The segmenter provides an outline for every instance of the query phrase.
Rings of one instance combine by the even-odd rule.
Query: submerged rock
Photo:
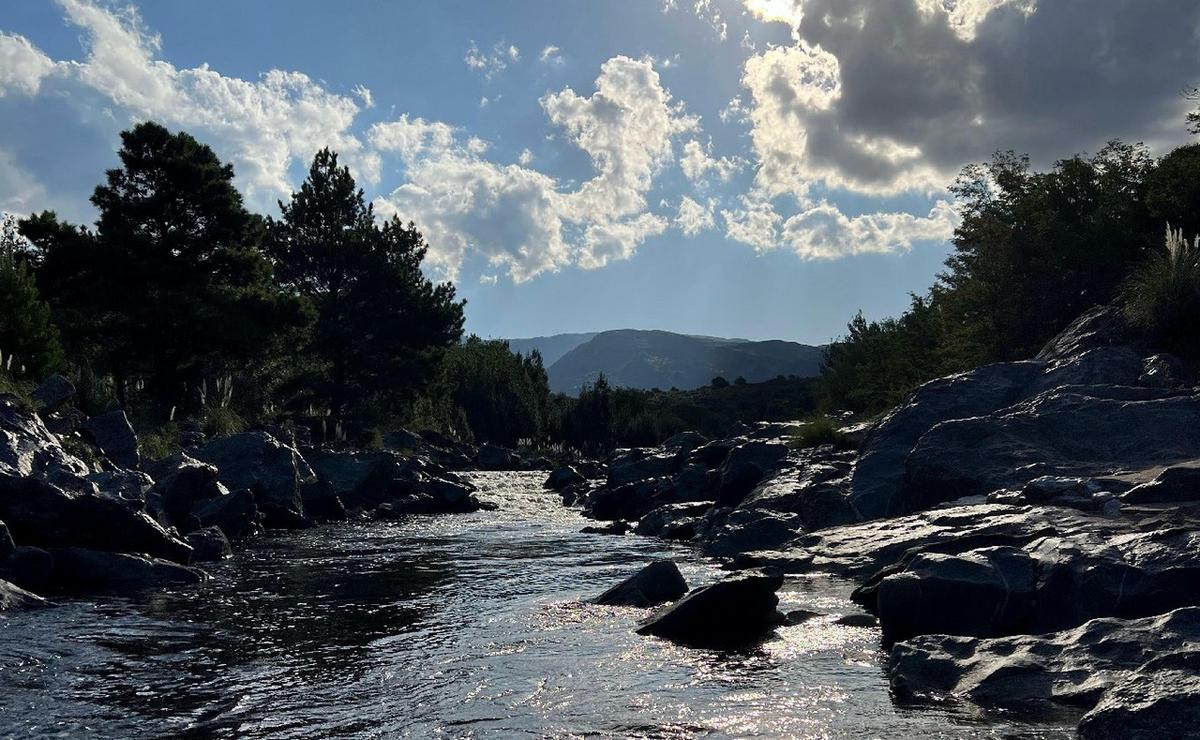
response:
[[[785,623],[786,619],[777,609],[778,599],[775,593],[782,584],[782,576],[740,576],[696,589],[679,601],[654,614],[637,630],[638,634],[656,636],[689,646],[715,648],[737,648],[750,646],[766,638],[777,627]]]
[[[668,560],[664,560],[651,563],[620,583],[612,587],[595,599],[593,603],[600,605],[640,607],[650,607],[676,600],[687,593],[687,584],[675,563]]]

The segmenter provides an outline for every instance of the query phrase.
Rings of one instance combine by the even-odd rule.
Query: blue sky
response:
[[[945,188],[960,167],[1002,148],[1028,152],[1041,165],[1077,151],[1093,151],[1111,136],[1144,141],[1158,154],[1185,140],[1182,90],[1200,79],[1200,4],[1187,0],[696,0],[504,2],[145,1],[134,5],[86,0],[7,0],[0,12],[0,209],[20,214],[49,207],[76,221],[92,221],[87,195],[114,162],[118,131],[141,119],[191,131],[234,165],[250,206],[266,213],[299,182],[313,151],[328,144],[342,153],[380,212],[415,220],[431,241],[430,274],[454,280],[468,305],[468,330],[487,336],[521,336],[626,327],[821,343],[837,335],[857,309],[876,318],[900,311],[939,271],[956,218]]]

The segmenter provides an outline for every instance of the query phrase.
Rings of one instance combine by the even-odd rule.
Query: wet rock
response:
[[[632,528],[628,522],[622,521],[613,521],[606,525],[602,526],[585,526],[579,532],[586,534],[615,535],[619,536],[627,534]]]
[[[158,504],[170,522],[184,532],[194,529],[197,522],[191,513],[203,502],[227,496],[230,491],[220,482],[217,468],[184,455],[177,455],[167,464],[158,466],[162,475],[150,491],[151,495],[157,497]]]
[[[188,585],[200,582],[205,577],[201,571],[168,561],[129,554],[91,550],[77,547],[50,549],[54,564],[53,581],[55,589],[72,593],[115,592],[123,593],[173,585]]]
[[[223,496],[201,502],[192,510],[192,514],[198,521],[201,527],[218,527],[230,540],[235,541],[251,536],[259,531],[259,513],[253,495],[249,490],[243,489]]]
[[[306,517],[321,522],[345,521],[348,517],[347,510],[332,486],[321,482],[302,486],[301,491],[301,497]]]
[[[943,635],[926,635],[896,644],[891,653],[890,684],[896,695],[903,699],[961,698],[985,707],[1013,710],[1031,714],[1061,714],[1064,710],[1082,713],[1097,706],[1109,690],[1119,686],[1128,688],[1113,697],[1113,705],[1132,703],[1122,697],[1140,694],[1144,699],[1157,695],[1142,683],[1163,672],[1150,661],[1200,649],[1200,608],[1185,608],[1161,615],[1132,620],[1108,618],[1092,620],[1073,629],[1044,634],[985,639]],[[1109,724],[1096,718],[1093,737],[1110,737],[1098,733]],[[1181,682],[1181,696],[1187,696],[1188,682]],[[1133,716],[1115,711],[1109,718]]]
[[[480,447],[476,456],[476,463],[481,469],[496,471],[521,469],[522,461],[519,455],[510,449],[489,443],[485,443]]]
[[[773,629],[783,624],[786,618],[777,610],[778,599],[775,593],[782,584],[781,576],[739,576],[696,589],[679,601],[655,613],[636,631],[640,634],[656,636],[689,646],[717,648],[736,648],[750,646],[770,635]]]
[[[257,505],[264,512],[279,512],[278,519],[304,517],[304,511],[300,491],[302,485],[315,482],[316,475],[298,451],[262,431],[250,431],[214,440],[190,452],[192,456],[217,468],[220,482],[230,490],[248,489],[254,494]]]
[[[1174,355],[1163,353],[1152,355],[1144,360],[1137,384],[1157,388],[1181,388],[1189,384],[1191,377],[1182,360]]]
[[[788,612],[785,616],[786,626],[794,626],[802,624],[806,622],[824,615],[819,612],[803,609],[796,609]]]
[[[53,559],[49,552],[43,549],[29,546],[17,546],[5,561],[0,562],[0,577],[32,592],[43,592],[49,587],[53,574]]]
[[[584,483],[587,479],[573,467],[569,466],[563,466],[552,471],[544,484],[544,487],[551,490],[560,492],[573,485]]]
[[[81,426],[81,430],[111,462],[123,468],[137,468],[141,463],[137,437],[132,426],[123,410],[115,410],[87,419]]]
[[[707,503],[685,503],[668,504],[655,508],[640,519],[636,528],[637,535],[653,536],[669,539],[689,540],[695,535],[697,524],[711,506]]]
[[[782,468],[788,452],[786,445],[771,442],[751,441],[733,448],[729,453],[722,466],[716,500],[718,506],[734,506],[741,502],[764,478]]]
[[[641,449],[632,449],[616,453],[608,462],[607,486],[611,488],[616,488],[651,479],[670,475],[675,470],[676,462],[674,455],[649,453]]]
[[[673,561],[665,560],[651,563],[620,583],[607,590],[593,601],[600,605],[640,607],[650,607],[673,601],[685,595],[688,590],[686,582]]]
[[[350,501],[359,506],[364,503],[361,488],[384,466],[391,464],[395,458],[392,452],[363,452],[316,450],[306,454],[306,459],[321,482],[330,486],[334,493],[345,502]]]
[[[1084,716],[1079,726],[1079,737],[1083,740],[1160,740],[1164,738],[1183,738],[1193,736],[1200,731],[1200,643],[1195,649],[1153,658],[1141,667],[1127,680],[1114,684],[1105,692],[1096,706]]]
[[[854,613],[845,615],[836,620],[835,624],[843,626],[866,628],[873,628],[878,626],[879,622],[878,618],[869,614]]]
[[[49,602],[41,597],[5,580],[0,579],[0,613],[48,606]]]
[[[33,392],[31,396],[38,409],[39,413],[48,413],[56,410],[74,397],[76,390],[75,386],[64,376],[57,374],[53,374],[44,380]]]
[[[1121,495],[1121,500],[1128,504],[1181,504],[1200,503],[1200,461],[1191,461],[1187,464],[1167,467],[1151,481],[1135,486]]]
[[[193,549],[193,562],[201,562],[218,561],[232,556],[233,552],[231,544],[220,528],[214,526],[197,530],[187,535],[187,540]]]

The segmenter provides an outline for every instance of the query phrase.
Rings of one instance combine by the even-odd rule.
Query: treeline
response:
[[[1060,161],[1046,172],[1033,171],[1026,157],[1000,152],[990,162],[966,167],[950,190],[957,198],[961,218],[945,268],[927,294],[912,297],[910,308],[899,317],[869,322],[860,314],[849,323],[847,335],[830,346],[818,387],[821,407],[871,413],[882,411],[900,402],[916,386],[932,378],[991,362],[1028,358],[1071,321],[1093,305],[1118,303],[1153,343],[1193,363],[1200,359],[1200,336],[1195,323],[1200,311],[1200,247],[1187,240],[1200,232],[1200,144],[1184,145],[1155,161],[1143,146],[1112,142],[1094,156],[1077,155]],[[1164,239],[1168,224],[1174,231]]]

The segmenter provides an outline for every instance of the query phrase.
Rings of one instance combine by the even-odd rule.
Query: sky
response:
[[[5,0],[0,9],[0,210],[20,214],[49,209],[82,224],[96,217],[86,199],[116,160],[119,131],[145,119],[190,132],[233,165],[248,207],[270,215],[301,181],[315,151],[329,145],[352,170],[379,215],[414,221],[431,243],[425,270],[436,280],[452,280],[467,303],[467,330],[482,336],[518,337],[619,328],[653,328],[699,334],[823,343],[839,335],[857,310],[874,319],[898,313],[933,281],[947,254],[957,216],[947,188],[961,167],[1007,149],[1028,153],[1037,167],[1078,152],[1094,152],[1112,137],[1144,142],[1158,155],[1187,140],[1183,91],[1200,83],[1200,1],[1182,0],[550,0],[326,3],[315,0],[144,0],[136,4],[95,0]]]

